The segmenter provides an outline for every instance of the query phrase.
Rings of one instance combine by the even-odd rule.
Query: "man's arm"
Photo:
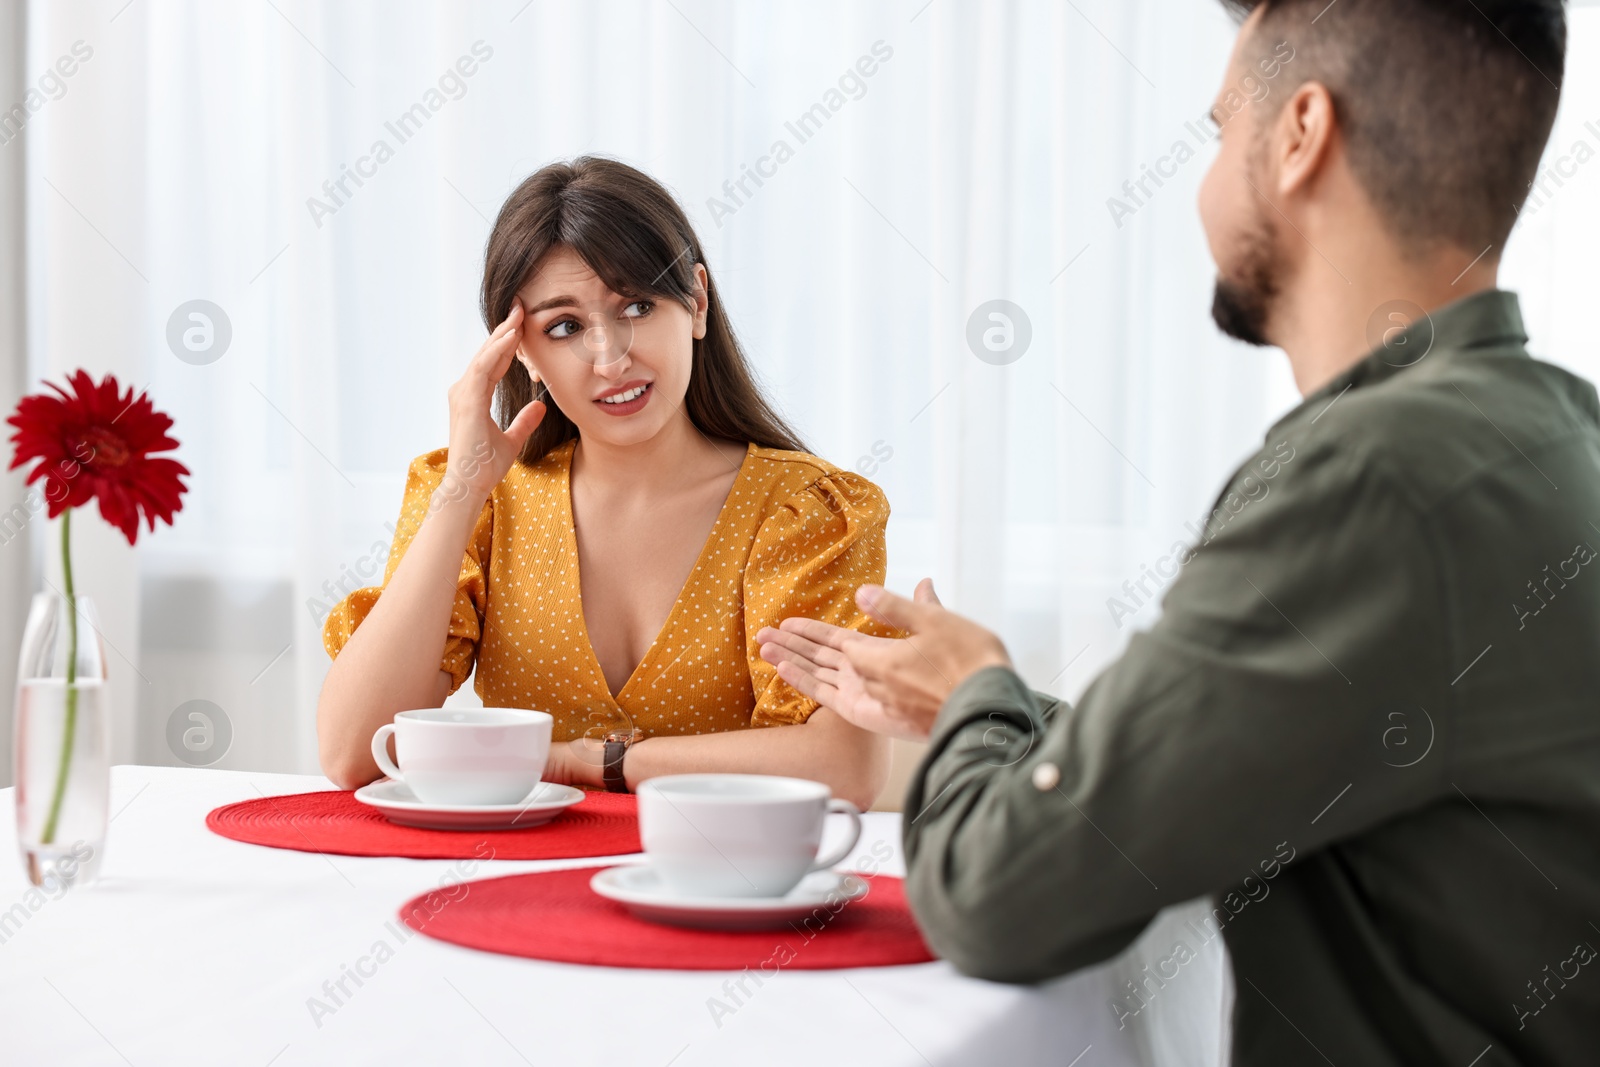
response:
[[[1052,723],[1058,714],[1072,711],[1072,705],[1063,698],[1054,697],[1049,694],[1038,691],[1031,691],[1031,696],[1037,707],[1042,722],[1047,726]]]
[[[1301,459],[1189,560],[1165,599],[1163,618],[1093,683],[1077,706],[1045,720],[1036,698],[1009,669],[994,666],[964,679],[942,708],[907,799],[905,837],[910,898],[932,946],[967,973],[1008,981],[1036,981],[1105,959],[1131,942],[1161,907],[1261,877],[1288,849],[1303,853],[1424,803],[1444,788],[1442,736],[1435,759],[1399,769],[1383,745],[1399,714],[1422,729],[1419,708],[1445,733],[1451,656],[1441,624],[1440,587],[1425,526],[1393,483],[1335,451],[1302,449]]]

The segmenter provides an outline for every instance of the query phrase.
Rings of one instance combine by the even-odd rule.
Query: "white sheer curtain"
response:
[[[218,767],[315,770],[313,703],[325,666],[317,607],[381,568],[408,459],[446,441],[445,390],[484,334],[475,309],[483,243],[499,203],[528,172],[553,159],[600,152],[637,164],[674,189],[696,222],[733,321],[768,387],[820,455],[872,474],[891,498],[890,583],[903,589],[932,573],[947,602],[1001,630],[1035,685],[1075,696],[1155,607],[1117,626],[1105,601],[1170,547],[1273,418],[1296,400],[1280,356],[1224,341],[1208,321],[1211,269],[1193,202],[1211,152],[1196,133],[1222,72],[1234,28],[1211,0],[745,4],[712,0],[321,4],[298,0],[239,5],[109,0],[93,4],[30,4],[29,70],[41,74],[82,40],[93,52],[27,125],[31,380],[79,366],[118,372],[174,415],[193,489],[178,523],[128,548],[88,521],[74,531],[122,681],[118,759],[172,764],[166,729],[174,708],[198,698],[222,708],[234,736]],[[1595,175],[1582,170],[1519,230],[1507,274],[1524,290],[1539,350],[1580,367],[1593,358]],[[1581,121],[1600,115],[1593,11],[1578,11],[1560,146],[1587,136]],[[980,360],[967,343],[969,317],[996,298],[1023,308],[1032,344],[1004,366]],[[232,331],[225,353],[181,359],[168,343],[169,319],[194,299],[220,306]],[[1182,140],[1195,152],[1129,217],[1114,219],[1107,203]],[[44,521],[30,528],[36,570],[49,565]]]

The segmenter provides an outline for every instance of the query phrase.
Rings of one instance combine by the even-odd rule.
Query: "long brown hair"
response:
[[[514,297],[552,249],[563,244],[578,254],[611,290],[623,296],[672,299],[695,311],[695,264],[707,261],[685,213],[665,188],[641,171],[615,160],[586,156],[545,166],[524,180],[503,204],[487,242],[480,311],[490,331],[508,316]],[[805,452],[803,443],[762,394],[722,307],[707,265],[706,293],[709,305],[705,337],[693,340],[691,372],[684,403],[689,419],[706,437]],[[550,397],[544,397],[549,410],[520,453],[519,462],[533,464],[556,447],[579,435],[575,425]],[[534,396],[533,382],[520,360],[514,360],[497,387],[496,416],[503,429]]]

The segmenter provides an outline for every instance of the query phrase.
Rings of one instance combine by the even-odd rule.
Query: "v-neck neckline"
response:
[[[565,518],[566,546],[571,562],[571,582],[578,605],[577,622],[583,649],[587,654],[591,673],[614,708],[621,711],[621,701],[656,654],[663,636],[668,633],[682,610],[683,593],[704,567],[728,515],[728,508],[746,475],[756,444],[747,442],[745,454],[702,547],[675,598],[672,606],[652,641],[619,690],[613,694],[592,644],[583,607],[580,560],[576,538],[575,514],[571,495],[572,483],[571,468],[578,442],[575,438],[567,447],[567,453],[561,468],[560,496]]]

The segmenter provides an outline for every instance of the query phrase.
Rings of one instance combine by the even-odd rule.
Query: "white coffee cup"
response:
[[[684,896],[743,897],[784,896],[808,873],[829,868],[843,860],[855,846],[861,831],[860,809],[846,800],[833,799],[826,784],[797,778],[740,774],[689,774],[657,777],[642,783],[638,790],[638,812],[643,848],[668,890]],[[848,839],[826,857],[817,857],[827,814],[844,814],[851,823]]]
[[[553,723],[550,713],[508,708],[436,709],[402,711],[375,733],[371,745],[374,761],[389,778],[405,784],[422,802],[453,805],[511,805],[525,799],[539,782],[548,759]],[[394,737],[397,766],[388,757],[387,742],[391,733]]]

